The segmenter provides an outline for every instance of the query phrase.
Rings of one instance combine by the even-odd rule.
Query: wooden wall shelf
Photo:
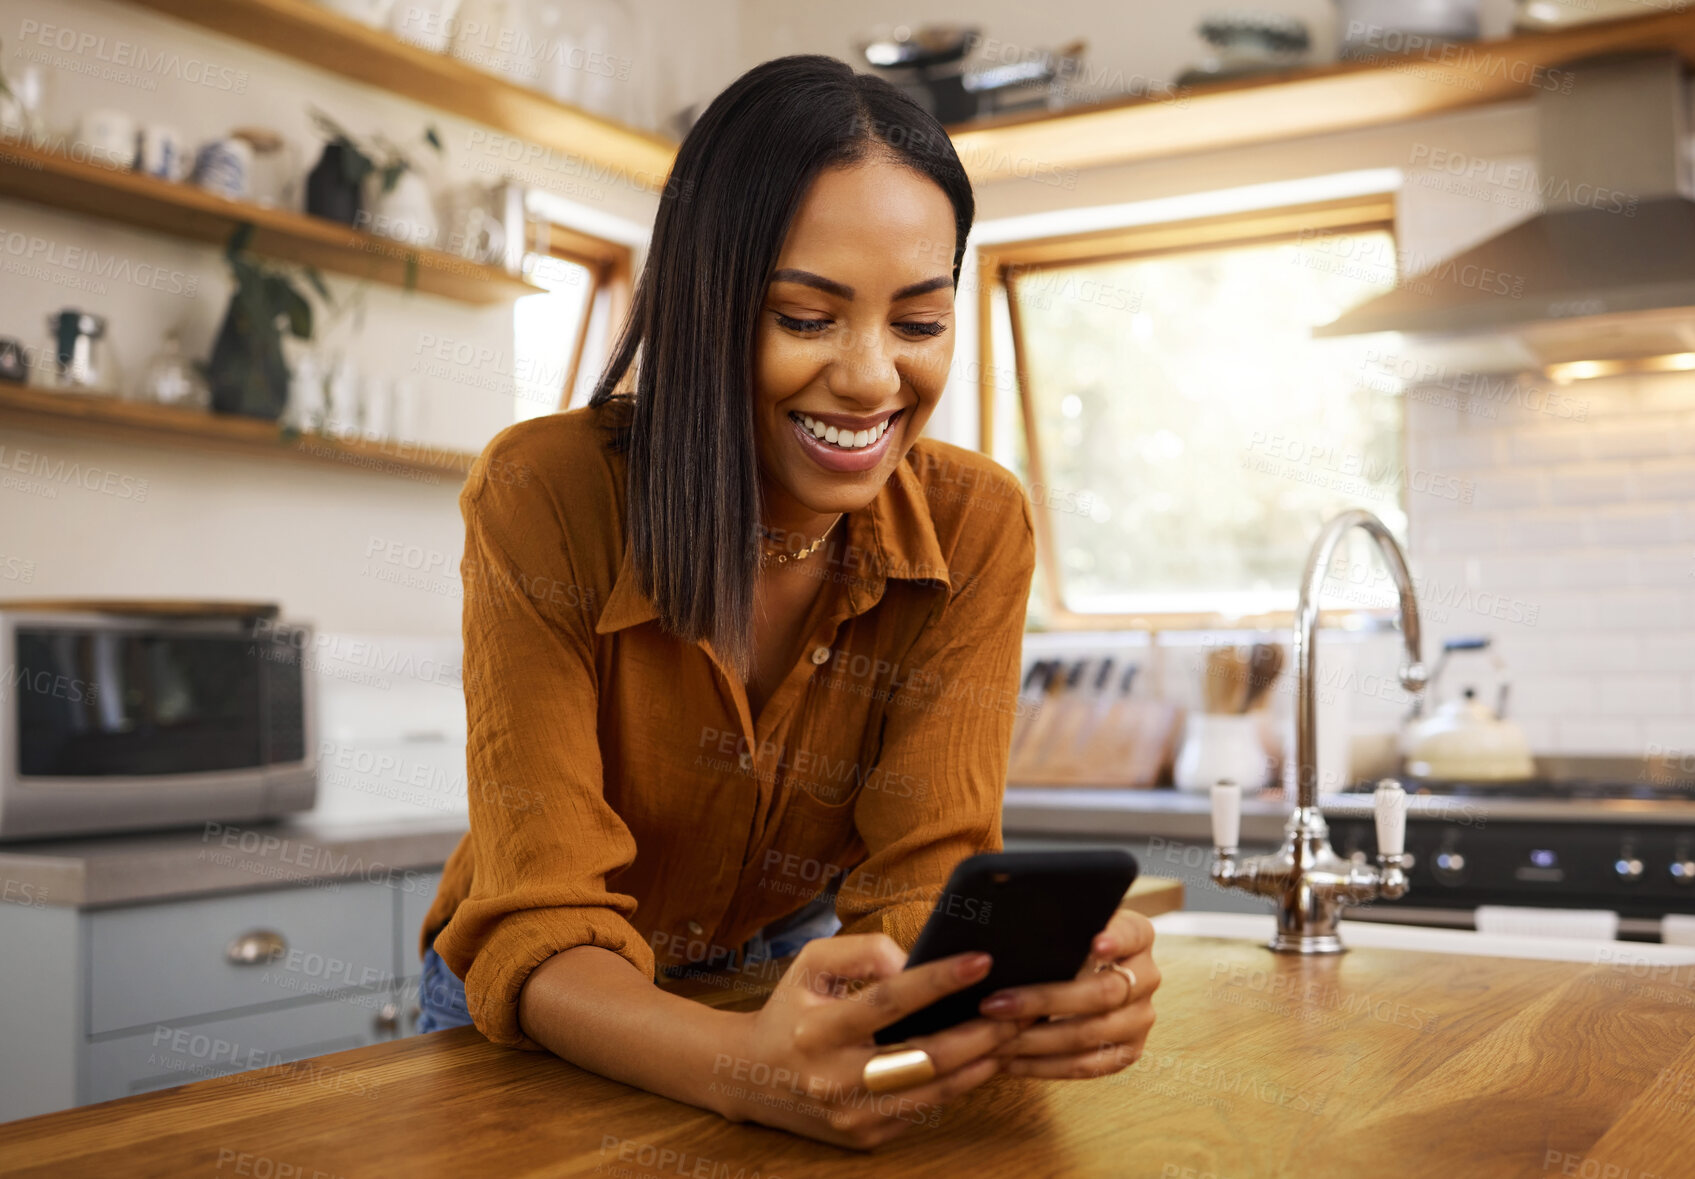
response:
[[[0,154],[0,195],[29,201],[54,209],[79,213],[195,241],[223,244],[239,223],[248,222],[256,227],[250,248],[257,254],[398,287],[406,287],[409,259],[415,259],[415,289],[473,304],[503,303],[542,290],[500,268],[478,264],[440,251],[417,248],[317,217],[225,199],[198,188],[7,142]]]
[[[408,442],[342,441],[322,435],[286,435],[277,423],[251,418],[126,401],[104,396],[0,384],[0,424],[154,445],[265,458],[335,464],[343,469],[401,476],[421,482],[460,486],[476,455]]]
[[[1401,57],[1389,56],[1220,83],[1166,98],[1143,98],[1052,114],[1006,116],[991,123],[950,129],[950,135],[970,175],[979,183],[1025,177],[1052,184],[1068,184],[1074,170],[1371,127],[1498,101],[1523,98],[1564,85],[1559,67],[1600,54],[1668,49],[1695,63],[1695,9],[1595,23],[1561,31],[1455,45]]]
[[[1063,186],[1075,170],[1379,126],[1497,101],[1525,98],[1550,87],[1550,71],[1588,56],[1668,48],[1695,63],[1695,9],[1594,23],[1573,28],[1270,74],[1193,89],[1172,98],[1140,98],[1052,113],[1014,115],[949,129],[954,143],[972,178],[980,183],[1026,177]],[[660,189],[676,151],[668,140],[595,116],[447,56],[430,52],[304,0],[127,0],[135,4],[392,92],[582,160],[599,172],[655,192]]]
[[[663,138],[597,116],[443,54],[429,51],[305,0],[128,0],[135,4],[399,95],[592,164],[591,180],[604,175],[656,193],[664,186],[676,146]]]

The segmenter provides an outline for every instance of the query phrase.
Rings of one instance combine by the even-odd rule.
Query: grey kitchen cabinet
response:
[[[0,1078],[0,1122],[235,1072],[242,1072],[390,1039],[412,1032],[418,971],[417,934],[440,873],[421,870],[376,881],[357,878],[100,908],[0,903]]]
[[[397,903],[386,885],[329,880],[317,885],[89,912],[89,1032],[99,1034],[349,989],[381,987],[393,980],[392,937],[386,931]],[[251,962],[239,956],[244,946]]]
[[[401,888],[398,907],[399,923],[396,934],[396,958],[395,975],[400,978],[417,978],[422,970],[418,942],[425,915],[433,901],[442,876],[440,871],[419,874],[413,886]]]
[[[381,992],[367,992],[280,1010],[266,1011],[202,1023],[161,1023],[140,1032],[90,1041],[88,1048],[87,1090],[80,1103],[104,1101],[214,1077],[260,1069],[362,1046],[392,1037],[382,1033],[380,1005],[393,1001]],[[339,1084],[351,1091],[368,1087],[326,1065],[320,1083]]]
[[[418,999],[421,973],[421,956],[418,943],[425,915],[434,899],[442,872],[418,873],[417,878],[401,888],[398,898],[398,922],[395,941],[395,976],[400,980],[399,990],[400,1016],[406,1035],[415,1032],[420,1011]]]

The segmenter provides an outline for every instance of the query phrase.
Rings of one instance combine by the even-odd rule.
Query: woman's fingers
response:
[[[1143,956],[1126,964],[1137,976],[1137,985],[1131,990],[1127,977],[1115,970],[1092,970],[1081,978],[1059,983],[1035,985],[1011,989],[988,996],[980,1006],[981,1013],[987,1017],[1001,1019],[1018,1019],[1036,1016],[1061,1016],[1092,1015],[1118,1008],[1146,997],[1157,984],[1157,973],[1152,981],[1143,979],[1144,963],[1151,970],[1151,956]]]
[[[894,940],[880,933],[815,939],[804,946],[779,983],[779,989],[786,988],[824,998],[841,997],[863,982],[898,975],[905,966],[906,955]]]
[[[821,1030],[835,1043],[846,1044],[867,1040],[878,1030],[948,995],[978,982],[987,975],[992,963],[988,954],[974,953],[953,956],[877,978],[845,997],[847,1001],[832,1003],[815,1013]]]
[[[996,1056],[1067,1056],[1099,1050],[1103,1045],[1141,1046],[1156,1020],[1152,1004],[1145,1000],[1099,1015],[1034,1024],[995,1049]]]
[[[841,1144],[860,1149],[870,1149],[894,1138],[915,1125],[935,1125],[944,1106],[990,1079],[1000,1071],[1001,1062],[984,1057],[948,1075],[914,1088],[877,1094],[856,1107],[837,1110],[831,1122]]]
[[[992,1078],[1000,1070],[1001,1062],[991,1057],[982,1057],[923,1085],[886,1095],[903,1099],[908,1103],[907,1108],[928,1107],[931,1111],[935,1111]]]
[[[1040,1016],[1069,1016],[1097,1014],[1144,1000],[1158,988],[1162,977],[1150,951],[1145,951],[1119,964],[1135,975],[1135,985],[1119,970],[1099,968],[1099,962],[1087,963],[1078,978],[1064,982],[1008,989],[988,996],[978,1008],[984,1016],[999,1019],[1022,1019]]]
[[[1141,914],[1128,909],[1119,909],[1114,914],[1107,926],[1094,940],[1091,946],[1091,956],[1098,961],[1121,961],[1148,951],[1153,945],[1155,932],[1150,920]]]
[[[815,940],[804,947],[769,1000],[754,1017],[747,1055],[767,1066],[772,1081],[765,1096],[738,1097],[736,1108],[750,1110],[752,1119],[863,1150],[881,1143],[913,1124],[934,1124],[944,1104],[993,1076],[1002,1062],[991,1053],[1026,1026],[1018,1022],[975,1018],[936,1034],[914,1037],[908,1045],[928,1053],[935,1072],[921,1084],[893,1092],[870,1093],[864,1086],[864,1066],[876,1053],[871,1039],[878,1029],[984,978],[991,965],[987,954],[962,955],[904,970],[906,954],[888,937],[877,933]]]
[[[1083,1053],[1059,1056],[1022,1056],[1002,1061],[1002,1068],[1008,1075],[1056,1079],[1087,1079],[1116,1073],[1136,1062],[1142,1056],[1142,1046],[1138,1044],[1104,1044]]]
[[[937,1033],[913,1038],[906,1042],[908,1046],[926,1051],[933,1059],[938,1075],[948,1074],[982,1057],[992,1054],[1019,1035],[1018,1023],[978,1018]]]

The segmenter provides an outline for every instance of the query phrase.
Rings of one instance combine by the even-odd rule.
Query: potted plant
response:
[[[297,339],[311,339],[313,328],[313,309],[289,271],[263,263],[247,251],[255,228],[247,222],[237,226],[226,246],[226,257],[236,284],[226,309],[210,358],[204,368],[214,412],[277,420],[288,402],[290,375],[282,344],[284,328]],[[315,267],[301,267],[305,279],[327,304],[331,294]]]
[[[416,245],[431,245],[439,228],[428,187],[408,152],[378,132],[363,143],[323,112],[312,107],[311,117],[326,141],[324,152],[308,180],[308,212]],[[434,126],[426,126],[421,140],[440,155],[444,147]]]

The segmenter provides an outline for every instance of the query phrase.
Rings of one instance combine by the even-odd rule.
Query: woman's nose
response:
[[[827,386],[842,397],[862,402],[871,407],[880,407],[901,388],[901,378],[892,352],[877,333],[844,333],[838,353],[832,364]]]

